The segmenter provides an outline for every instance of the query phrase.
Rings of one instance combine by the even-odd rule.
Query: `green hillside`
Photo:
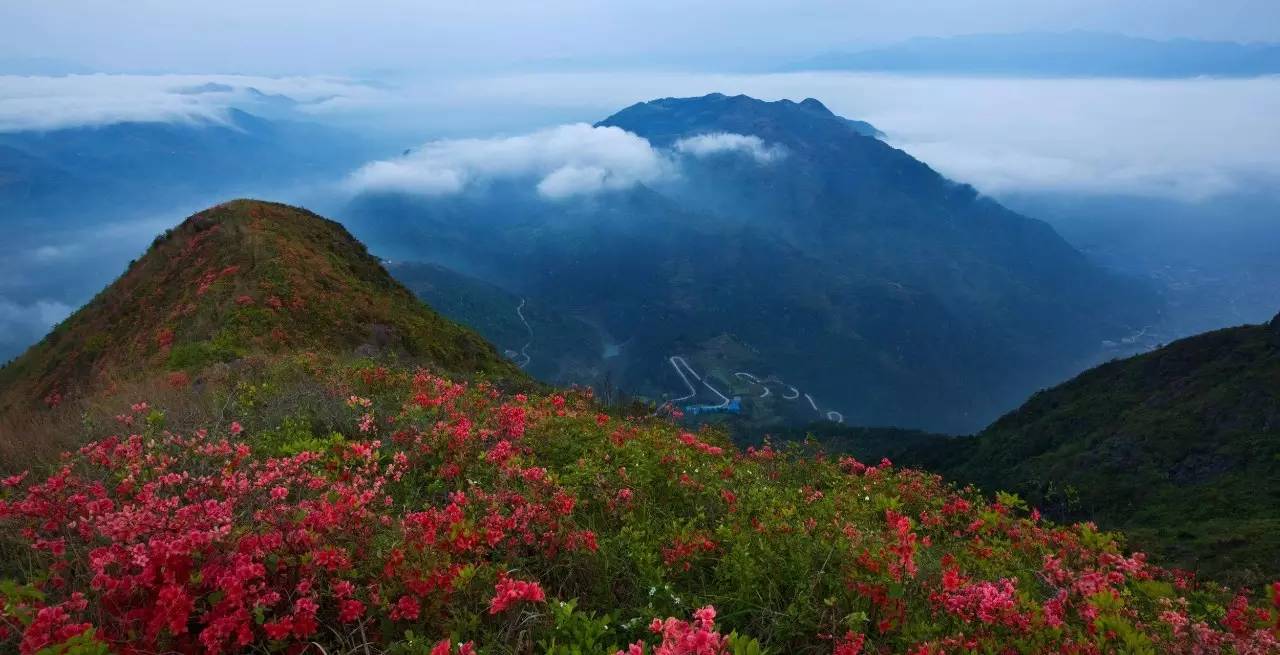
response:
[[[341,225],[301,209],[273,203],[237,199],[195,214],[164,234],[122,276],[25,353],[0,369],[0,409],[6,420],[1,433],[15,430],[15,417],[146,378],[182,384],[202,382],[209,370],[256,357],[296,352],[345,357],[360,355],[420,363],[455,376],[526,379],[510,362],[474,332],[438,315],[392,278]]]
[[[903,460],[991,489],[1013,490],[1058,519],[1095,520],[1104,528],[1124,530],[1135,547],[1149,550],[1167,562],[1223,580],[1252,585],[1268,582],[1280,566],[1280,319],[1270,323],[1219,330],[1172,343],[1153,352],[1099,366],[1062,385],[1036,394],[1022,407],[1000,419],[976,437],[935,441],[910,449]]]

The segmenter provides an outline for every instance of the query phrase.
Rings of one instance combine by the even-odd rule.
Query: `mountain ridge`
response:
[[[1280,73],[1280,46],[1275,43],[1246,43],[1189,39],[1158,40],[1114,34],[1076,30],[1068,32],[1044,32],[971,34],[943,37],[920,37],[897,43],[850,52],[834,52],[809,58],[784,67],[785,71],[816,70],[842,70],[911,73],[991,75],[1024,75],[1175,78],[1202,75],[1242,77]]]

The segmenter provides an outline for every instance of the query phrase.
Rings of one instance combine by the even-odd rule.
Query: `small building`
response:
[[[740,397],[735,397],[727,403],[719,405],[688,405],[683,408],[684,414],[689,415],[724,413],[737,414],[741,413],[741,402]]]

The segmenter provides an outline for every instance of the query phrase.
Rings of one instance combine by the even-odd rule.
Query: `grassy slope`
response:
[[[384,271],[376,259],[340,225],[299,208],[240,199],[198,213],[164,235],[117,280],[40,342],[0,371],[0,408],[31,406],[52,394],[75,395],[146,372],[182,369],[194,373],[208,365],[258,353],[306,351],[344,353],[355,351],[396,354],[419,360],[456,375],[484,374],[517,377],[521,375],[483,339],[424,306]]]

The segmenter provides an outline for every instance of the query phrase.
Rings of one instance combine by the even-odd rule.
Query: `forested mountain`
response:
[[[376,251],[396,260],[434,262],[497,286],[534,309],[572,317],[598,328],[600,361],[578,366],[551,366],[558,382],[599,383],[604,370],[625,390],[652,398],[679,398],[688,392],[668,357],[681,356],[723,394],[744,396],[746,412],[760,423],[839,417],[850,423],[965,431],[979,428],[1038,388],[1078,370],[1099,351],[1101,341],[1129,333],[1161,310],[1152,292],[1095,266],[1041,222],[1016,214],[880,140],[815,100],[770,102],[715,94],[706,97],[656,100],[626,108],[597,125],[640,136],[669,161],[676,174],[589,196],[550,199],[522,181],[504,180],[437,197],[376,190],[363,194],[343,216]],[[529,350],[544,366],[562,354],[535,335]],[[513,307],[501,310],[509,332],[519,332]],[[690,402],[720,402],[705,387]],[[780,390],[767,398],[753,377]]]

